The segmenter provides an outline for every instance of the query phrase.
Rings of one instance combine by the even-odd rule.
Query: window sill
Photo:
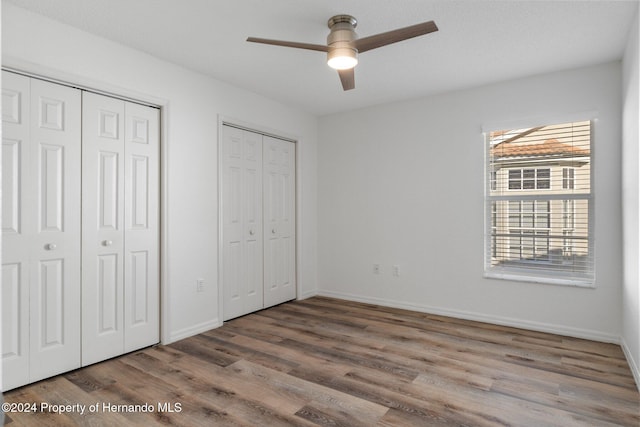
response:
[[[498,272],[494,271],[485,271],[484,278],[533,283],[554,285],[575,287],[591,289],[595,289],[595,284],[593,279],[587,278],[582,279],[578,278],[565,278],[554,276],[549,276],[531,275],[524,272],[516,272],[502,271]]]

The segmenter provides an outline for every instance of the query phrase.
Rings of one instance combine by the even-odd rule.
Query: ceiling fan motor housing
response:
[[[353,17],[349,15],[337,15],[329,19],[328,26],[331,30],[327,38],[328,52],[327,60],[330,64],[333,58],[344,57],[353,58],[357,64],[357,50],[354,46],[353,42],[358,38],[355,28],[357,25],[357,20]],[[352,69],[353,66],[347,67]]]

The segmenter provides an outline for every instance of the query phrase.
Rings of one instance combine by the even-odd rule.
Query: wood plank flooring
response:
[[[5,402],[86,405],[85,413],[9,413],[5,421],[9,426],[100,425],[241,426],[628,426],[640,426],[640,397],[631,373],[619,346],[390,308],[319,297],[288,303],[227,322],[218,329],[166,346],[155,346],[6,393]]]

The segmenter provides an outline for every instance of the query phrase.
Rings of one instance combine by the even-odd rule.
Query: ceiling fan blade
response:
[[[350,68],[352,69],[338,70],[338,72],[344,91],[350,90],[355,88],[355,71],[354,73],[355,68]]]
[[[378,34],[356,40],[354,44],[359,53],[362,53],[377,48],[401,41],[434,32],[439,30],[438,29],[434,21],[429,21],[423,23]]]
[[[328,47],[324,45],[319,45],[315,44],[294,42],[275,40],[260,38],[252,37],[248,37],[246,41],[250,42],[281,46],[297,48],[317,51],[326,52],[328,51]]]

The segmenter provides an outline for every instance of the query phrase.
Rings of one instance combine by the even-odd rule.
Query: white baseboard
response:
[[[528,321],[514,318],[487,315],[481,313],[447,309],[419,304],[363,296],[330,291],[324,291],[320,290],[317,294],[323,296],[390,307],[410,310],[432,314],[488,323],[525,329],[591,340],[608,343],[620,344],[620,336],[608,334],[601,332],[559,325]]]
[[[319,294],[315,290],[313,291],[306,292],[298,296],[297,300],[302,300],[310,298]]]
[[[632,355],[624,339],[625,338],[621,338],[620,343],[622,349],[630,368],[635,380],[637,388],[640,392],[640,369],[638,365]]]
[[[194,325],[171,333],[168,342],[162,344],[169,344],[180,340],[186,338],[220,327],[223,324],[218,319],[214,319],[209,321]]]

